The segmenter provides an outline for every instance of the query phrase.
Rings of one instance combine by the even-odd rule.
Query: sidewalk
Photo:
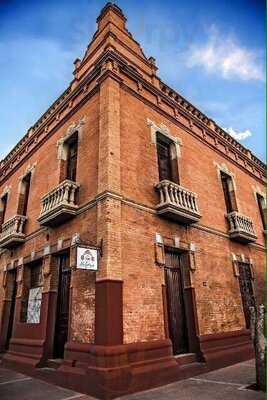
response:
[[[264,393],[246,389],[247,386],[255,383],[255,374],[254,361],[251,360],[192,378],[184,380],[155,389],[131,395],[121,397],[117,400],[207,400],[264,400]],[[94,398],[56,386],[47,383],[0,367],[0,400],[88,400],[95,400]]]

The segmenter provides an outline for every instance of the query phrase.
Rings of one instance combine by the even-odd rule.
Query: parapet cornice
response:
[[[242,160],[242,167],[246,169],[257,178],[263,181],[265,173],[265,164],[231,136],[221,128],[212,120],[194,106],[174,90],[168,86],[157,77],[153,77],[156,79],[156,84],[149,81],[132,66],[118,50],[112,49],[107,49],[95,62],[94,66],[80,82],[72,81],[70,85],[63,93],[39,119],[14,148],[0,163],[0,181],[4,180],[28,153],[28,147],[33,144],[31,150],[40,142],[39,137],[43,137],[49,135],[52,130],[54,130],[64,114],[64,119],[68,117],[69,113],[73,112],[73,99],[77,98],[77,105],[80,100],[80,94],[82,100],[89,90],[89,85],[96,87],[100,81],[95,79],[105,70],[108,69],[114,72],[114,76],[122,82],[124,77],[128,77],[136,83],[136,92],[145,98],[145,89],[154,94],[157,99],[157,108],[164,102],[173,108],[173,115],[170,116],[178,120],[181,115],[186,116],[189,122],[189,126],[185,129],[193,133],[193,126],[200,127],[203,133],[201,139],[211,145],[207,140],[207,136],[213,137],[213,142],[212,147],[216,148],[227,157],[230,150],[236,154],[235,161]],[[220,142],[225,146],[225,153],[217,147]],[[256,169],[260,175],[255,174]],[[90,91],[94,88],[90,86]]]
[[[160,87],[161,91],[174,101],[188,113],[192,115],[207,126],[210,129],[215,131],[218,135],[224,139],[230,144],[235,147],[237,151],[242,153],[246,157],[251,160],[261,168],[265,171],[266,166],[264,162],[257,158],[250,150],[245,147],[224,130],[211,119],[204,114],[191,103],[160,80]]]

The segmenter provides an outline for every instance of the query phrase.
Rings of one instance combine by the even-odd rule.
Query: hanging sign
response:
[[[94,248],[78,246],[77,249],[77,268],[82,269],[92,270],[94,271],[98,270],[98,250]]]

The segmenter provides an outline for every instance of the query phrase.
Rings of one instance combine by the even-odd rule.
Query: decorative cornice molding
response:
[[[119,201],[123,204],[137,209],[141,211],[156,215],[156,210],[152,207],[135,201],[130,199],[123,196],[118,193],[109,191],[104,192],[100,193],[91,199],[86,203],[80,206],[79,210],[77,210],[77,215],[79,215],[94,207],[97,207],[98,203],[110,198]],[[209,226],[197,223],[191,225],[191,229],[196,229],[217,236],[230,240],[229,234],[220,230],[213,228]],[[48,231],[47,228],[42,227],[26,236],[25,241],[27,242],[34,239]],[[64,237],[65,238],[59,238],[58,240],[64,240],[62,245],[58,250],[58,241],[57,241],[55,246],[50,244],[51,249],[55,247],[54,252],[61,250],[64,246],[64,244],[70,240]],[[248,247],[254,248],[260,250],[261,252],[265,252],[265,246],[258,243],[251,243]],[[43,250],[35,250],[35,257],[39,258],[43,257]],[[5,249],[4,251],[0,251],[0,255],[6,254],[11,251]],[[232,260],[234,261],[235,254],[232,252]],[[22,258],[20,255],[20,260],[25,260],[25,256]],[[189,250],[193,251],[192,245]],[[0,269],[1,267],[1,259],[0,261]],[[43,249],[46,245],[48,244],[44,244]],[[18,261],[15,261],[16,266]],[[252,264],[252,259],[250,259]],[[74,236],[76,237],[77,233]]]

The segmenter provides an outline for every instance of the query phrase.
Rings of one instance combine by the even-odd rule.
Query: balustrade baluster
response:
[[[163,188],[161,187],[159,188],[160,196],[160,204],[163,204],[164,202],[164,197]]]
[[[167,202],[170,202],[169,191],[168,193],[168,188],[167,184],[164,184],[163,188],[164,186],[165,201],[165,202],[169,203]]]
[[[74,206],[72,205],[74,205],[75,197],[75,192],[76,190],[74,186],[72,185],[71,184],[70,193],[70,205]]]
[[[171,203],[174,203],[173,189],[173,185],[170,184],[169,187],[169,191],[170,199]]]
[[[179,205],[181,208],[183,206],[182,193],[180,187],[178,190]]]
[[[178,193],[178,188],[176,185],[174,188],[174,196],[175,204],[178,205],[179,204]]]
[[[68,185],[66,185],[65,189],[64,198],[64,202],[67,203],[69,202],[69,196],[70,186]]]

